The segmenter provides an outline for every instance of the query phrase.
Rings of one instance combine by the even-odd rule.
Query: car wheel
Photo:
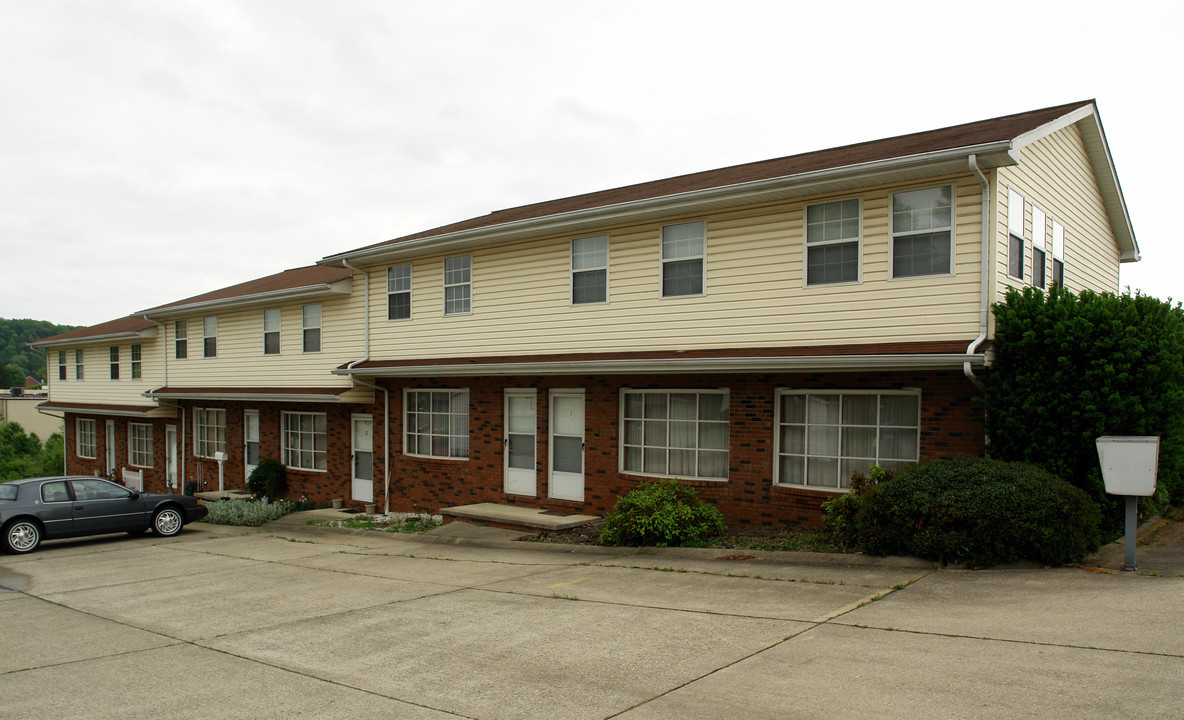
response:
[[[27,520],[18,520],[9,524],[4,530],[4,548],[13,553],[25,553],[32,552],[39,545],[41,538],[41,532],[39,526],[34,522]]]
[[[152,529],[155,534],[162,537],[170,537],[176,535],[181,531],[183,524],[183,520],[180,513],[176,508],[170,507],[166,507],[157,511],[153,518]]]

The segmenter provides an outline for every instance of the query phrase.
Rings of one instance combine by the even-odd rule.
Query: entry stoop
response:
[[[444,522],[461,521],[484,524],[496,527],[533,532],[566,530],[586,525],[600,520],[599,516],[576,514],[569,514],[559,511],[487,503],[443,508],[439,513],[445,517]]]

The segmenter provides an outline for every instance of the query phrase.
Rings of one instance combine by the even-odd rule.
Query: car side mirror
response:
[[[133,501],[136,500],[140,499],[141,495],[139,492],[133,491],[128,499]]]

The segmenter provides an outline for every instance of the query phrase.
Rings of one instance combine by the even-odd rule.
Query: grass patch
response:
[[[255,527],[279,518],[297,509],[297,503],[283,500],[267,503],[251,500],[225,500],[203,503],[210,513],[201,522],[222,525]]]
[[[844,548],[831,532],[810,533],[783,528],[770,528],[737,526],[729,528],[725,534],[710,541],[695,544],[696,547],[764,551],[796,551],[834,553],[853,552],[852,548]],[[567,544],[601,545],[599,533],[599,523],[563,531],[545,532],[522,538],[526,541]]]
[[[310,520],[307,524],[328,527],[338,527],[371,531],[398,533],[418,534],[427,532],[441,526],[442,521],[431,515],[409,515],[401,517],[374,516],[362,514],[340,520]]]

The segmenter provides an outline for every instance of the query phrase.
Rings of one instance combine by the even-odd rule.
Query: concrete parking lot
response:
[[[1120,573],[1108,567],[1052,569],[1013,567],[981,571],[938,569],[921,561],[707,550],[647,550],[639,553],[442,536],[419,538],[308,528],[297,518],[258,530],[194,524],[173,540],[116,536],[47,543],[31,556],[0,556],[0,718],[207,718],[380,717],[403,718],[817,718],[860,717],[963,718],[1178,718],[1184,715],[1184,577],[1172,572]]]

